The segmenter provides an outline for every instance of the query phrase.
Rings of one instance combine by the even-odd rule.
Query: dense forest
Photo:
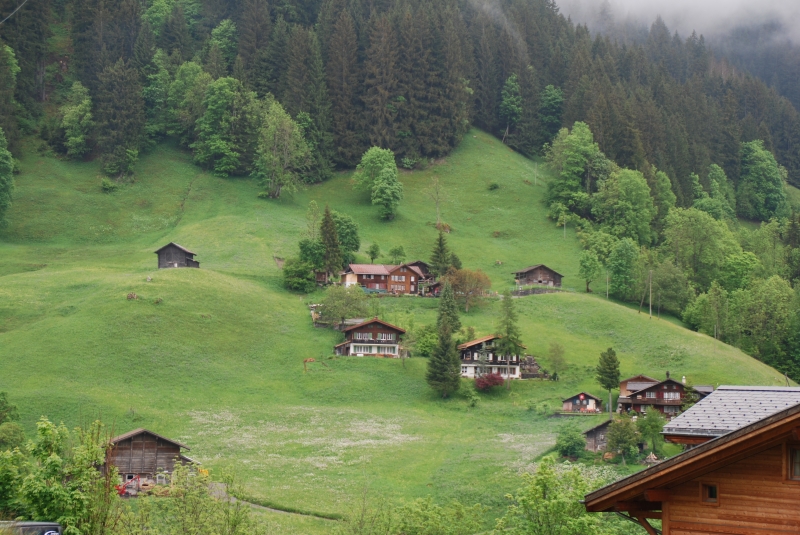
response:
[[[621,300],[643,302],[644,289],[655,285],[656,307],[681,315],[691,326],[737,346],[800,379],[800,304],[793,286],[800,277],[800,222],[788,203],[785,182],[800,185],[800,119],[783,80],[793,75],[776,67],[774,86],[732,65],[746,61],[716,57],[697,33],[682,38],[658,19],[634,40],[593,33],[561,15],[553,0],[504,0],[497,3],[417,0],[113,0],[0,0],[0,16],[15,12],[0,28],[0,124],[12,154],[27,140],[68,159],[100,159],[107,176],[102,185],[110,191],[134,174],[139,154],[170,137],[192,153],[196,162],[220,176],[253,176],[263,186],[263,197],[276,197],[300,183],[322,182],[336,169],[354,168],[371,146],[391,150],[398,165],[410,169],[450,153],[472,124],[490,132],[523,154],[545,156],[556,176],[549,185],[550,214],[559,225],[576,224],[587,250],[580,266],[588,283],[608,271],[609,292]],[[0,217],[10,201],[11,179],[0,181]],[[0,180],[14,163],[0,151]],[[737,223],[738,219],[763,222],[755,231]]]

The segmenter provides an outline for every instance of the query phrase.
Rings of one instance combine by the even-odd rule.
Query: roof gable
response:
[[[623,380],[620,382],[631,382],[629,381],[638,382],[647,382],[658,383],[660,380],[644,375],[640,374]]]
[[[585,392],[580,392],[567,398],[562,400],[562,402],[570,401],[575,398],[580,396],[581,395],[591,398],[599,402],[603,401],[599,398],[589,393]]]
[[[171,246],[177,247],[179,249],[191,255],[197,254],[176,243],[172,242],[171,242],[156,250],[155,253],[157,254],[163,250]]]
[[[495,340],[501,338],[497,335],[488,335],[459,345],[456,349],[466,349],[480,344],[486,342]]]
[[[374,264],[350,264],[347,271],[359,275],[389,275],[389,268],[393,268],[396,267],[392,265]]]
[[[400,333],[405,333],[406,331],[401,328],[374,317],[374,318],[367,320],[355,325],[346,328],[341,332],[346,332],[366,326],[373,323],[378,323],[388,328],[396,331]]]
[[[516,275],[519,274],[524,274],[529,272],[538,268],[542,268],[562,277],[563,275],[543,264],[537,264],[539,265],[534,265],[512,273]]]
[[[654,389],[659,390],[663,390],[662,386],[669,385],[669,384],[681,386],[681,390],[686,386],[682,383],[673,379],[666,379],[666,380],[653,384],[648,385],[642,388],[633,392],[629,387],[630,394],[631,396],[650,390]]]
[[[191,449],[186,445],[153,432],[143,428],[138,428],[118,436],[111,438],[109,442],[110,444],[114,445],[118,443],[142,434],[148,434],[178,446],[189,451]]]
[[[631,500],[643,494],[645,490],[671,487],[696,478],[728,465],[769,446],[792,432],[800,423],[800,403],[784,410],[761,419],[743,428],[708,441],[696,447],[626,478],[620,480],[586,495],[584,500],[587,511],[596,512],[610,510],[616,502]]]

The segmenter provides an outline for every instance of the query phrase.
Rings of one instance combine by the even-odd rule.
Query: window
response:
[[[372,338],[372,333],[364,332],[356,332],[354,336],[354,339],[359,340],[371,340]]]
[[[379,333],[378,335],[378,339],[381,340],[387,341],[391,341],[395,340],[395,334],[393,333]]]
[[[678,392],[665,392],[664,395],[664,399],[671,400],[679,400],[680,398],[680,393]]]
[[[468,371],[468,367],[464,366],[462,366],[461,370],[462,374],[466,374]]]
[[[412,292],[412,294],[415,290],[414,285],[411,285],[410,288],[410,292]]]
[[[800,445],[794,445],[788,447],[788,478],[791,480],[800,481]]]
[[[701,502],[712,505],[719,505],[718,489],[718,485],[715,483],[701,483]]]
[[[411,276],[410,279],[411,282],[415,282],[415,277],[413,276]]]
[[[392,281],[399,282],[405,282],[405,276],[403,275],[392,275],[391,278]]]
[[[646,398],[656,398],[656,393],[652,391],[648,391],[647,393],[646,391]]]
[[[374,275],[368,274],[370,275],[364,275],[364,278],[370,280],[374,279]]]

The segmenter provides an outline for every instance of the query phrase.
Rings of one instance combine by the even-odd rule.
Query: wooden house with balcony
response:
[[[511,355],[509,359],[494,352],[494,342],[501,337],[497,335],[489,335],[462,344],[458,346],[461,362],[461,376],[467,378],[475,378],[483,375],[495,373],[499,374],[506,378],[517,379],[521,377],[520,370],[521,360],[519,355]]]
[[[562,412],[573,413],[598,413],[601,411],[602,401],[601,399],[586,392],[582,392],[566,399],[562,400]]]
[[[719,534],[742,535],[800,534],[800,447],[800,404],[793,404],[774,413],[763,416],[735,430],[726,432],[664,461],[588,494],[584,498],[583,503],[587,512],[612,512],[627,517],[644,528],[649,535],[706,535]],[[769,395],[764,390],[740,391],[739,400],[757,409],[760,400]],[[661,521],[659,525],[653,526],[651,520]]]
[[[349,326],[343,329],[345,336],[345,341],[335,346],[334,350],[337,355],[348,356],[366,356],[398,358],[400,354],[402,337],[406,331],[399,327],[390,324],[375,317],[357,324]]]
[[[563,275],[548,267],[542,264],[537,264],[512,273],[514,274],[516,286],[537,285],[542,285],[556,287],[561,287],[562,283]]]
[[[669,418],[678,415],[686,393],[684,384],[669,378],[663,381],[652,384],[636,385],[628,381],[625,396],[621,395],[618,400],[618,412],[630,412],[645,413],[649,410],[657,410]],[[636,388],[642,386],[640,390],[630,390]]]
[[[341,283],[346,287],[357,285],[369,290],[385,291],[389,293],[405,295],[412,294],[419,294],[421,290],[420,285],[430,282],[432,278],[429,271],[428,265],[421,261],[415,261],[399,265],[369,264],[350,264],[346,270],[341,274]]]

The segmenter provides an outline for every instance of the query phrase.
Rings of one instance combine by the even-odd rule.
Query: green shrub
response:
[[[119,184],[109,179],[104,177],[101,184],[101,188],[104,193],[113,193],[119,188]]]
[[[556,441],[556,450],[561,456],[568,457],[578,457],[584,451],[586,444],[585,438],[574,422],[566,422],[561,428],[558,433]]]
[[[488,190],[491,191],[498,190],[500,187],[499,183],[495,182],[493,182],[488,185]]]

